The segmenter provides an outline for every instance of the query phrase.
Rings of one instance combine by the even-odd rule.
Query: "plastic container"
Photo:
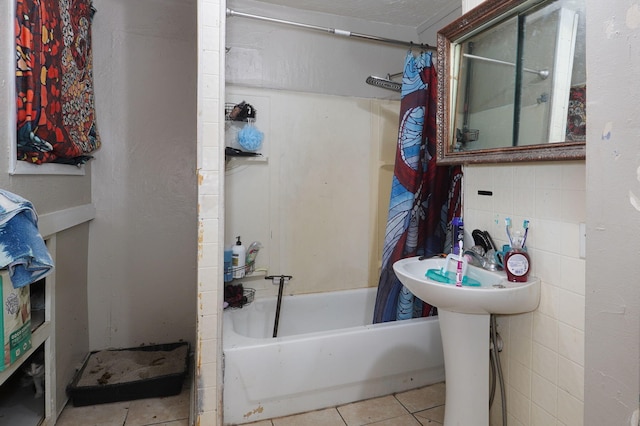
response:
[[[460,217],[454,217],[452,220],[452,243],[451,241],[452,247],[452,253],[457,255],[460,254],[460,248],[459,241],[464,241],[464,232],[463,219]]]
[[[253,273],[255,269],[255,263],[259,250],[263,247],[261,243],[257,241],[253,241],[249,246],[247,250],[246,259],[246,273],[249,274]]]
[[[504,259],[504,268],[507,274],[507,279],[512,282],[526,282],[527,280],[530,269],[530,259],[528,253],[524,250],[520,248],[514,248],[507,252]]]
[[[233,252],[231,248],[227,248],[224,252],[224,282],[229,282],[233,280],[233,270],[232,266],[233,258]]]

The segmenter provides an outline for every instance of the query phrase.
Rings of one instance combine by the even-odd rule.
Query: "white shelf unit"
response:
[[[55,350],[55,329],[53,323],[55,304],[55,272],[43,278],[44,284],[44,319],[32,332],[32,347],[10,366],[0,373],[0,386],[5,385],[14,374],[21,374],[20,370],[31,355],[44,346],[44,363],[45,367],[44,378],[44,395],[38,399],[37,404],[30,400],[24,405],[18,405],[3,408],[4,413],[0,420],[0,425],[4,425],[2,417],[11,419],[12,423],[24,426],[51,425],[55,424],[56,401]],[[55,234],[46,240],[47,246],[55,262]],[[41,401],[42,407],[35,408]],[[25,396],[25,398],[34,399],[33,396]],[[33,315],[33,304],[31,309]],[[27,391],[26,395],[31,395]]]
[[[45,297],[44,322],[37,327],[32,333],[32,348],[8,368],[0,373],[0,388],[15,373],[23,366],[25,361],[39,348],[44,345],[45,365],[43,402],[44,406],[44,417],[33,425],[51,426],[55,425],[57,418],[57,404],[58,398],[66,398],[66,395],[57,395],[56,388],[55,318],[56,271],[45,277]],[[56,233],[91,220],[95,217],[95,208],[92,204],[88,204],[42,215],[39,218],[39,230],[45,241],[55,264],[56,258]],[[22,426],[32,426],[27,423],[18,423]],[[3,413],[6,419],[9,413]],[[4,426],[1,417],[0,425]]]

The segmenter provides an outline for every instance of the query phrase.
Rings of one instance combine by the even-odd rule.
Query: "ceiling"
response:
[[[447,15],[461,7],[461,0],[260,0],[261,2],[305,10],[361,19],[368,21],[413,27],[418,28]]]

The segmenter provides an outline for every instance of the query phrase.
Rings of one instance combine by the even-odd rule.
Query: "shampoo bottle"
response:
[[[246,253],[246,249],[244,245],[243,246],[240,238],[242,237],[238,236],[236,244],[233,246],[232,253],[233,277],[234,279],[243,278],[245,275]]]
[[[224,282],[229,282],[233,280],[233,269],[232,265],[233,257],[233,252],[231,246],[225,247],[224,254]]]

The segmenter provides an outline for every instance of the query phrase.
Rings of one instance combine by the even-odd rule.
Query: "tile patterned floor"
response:
[[[190,388],[186,386],[179,395],[160,398],[155,398],[79,407],[75,407],[69,402],[57,420],[56,426],[185,426],[189,426],[190,392]]]
[[[443,382],[426,387],[396,394],[343,405],[336,407],[295,415],[250,423],[249,426],[361,426],[365,425],[386,426],[434,426],[443,425],[445,396],[445,386]],[[109,404],[104,404],[82,407],[74,407],[70,404],[66,407],[55,425],[57,426],[188,426],[189,410],[189,387],[184,390],[180,395],[170,397],[138,400]]]
[[[396,394],[343,405],[336,407],[295,415],[256,422],[248,424],[247,426],[361,426],[365,425],[386,426],[420,426],[428,425],[433,426],[442,425],[444,417],[445,389],[444,383],[439,383],[427,387]]]

